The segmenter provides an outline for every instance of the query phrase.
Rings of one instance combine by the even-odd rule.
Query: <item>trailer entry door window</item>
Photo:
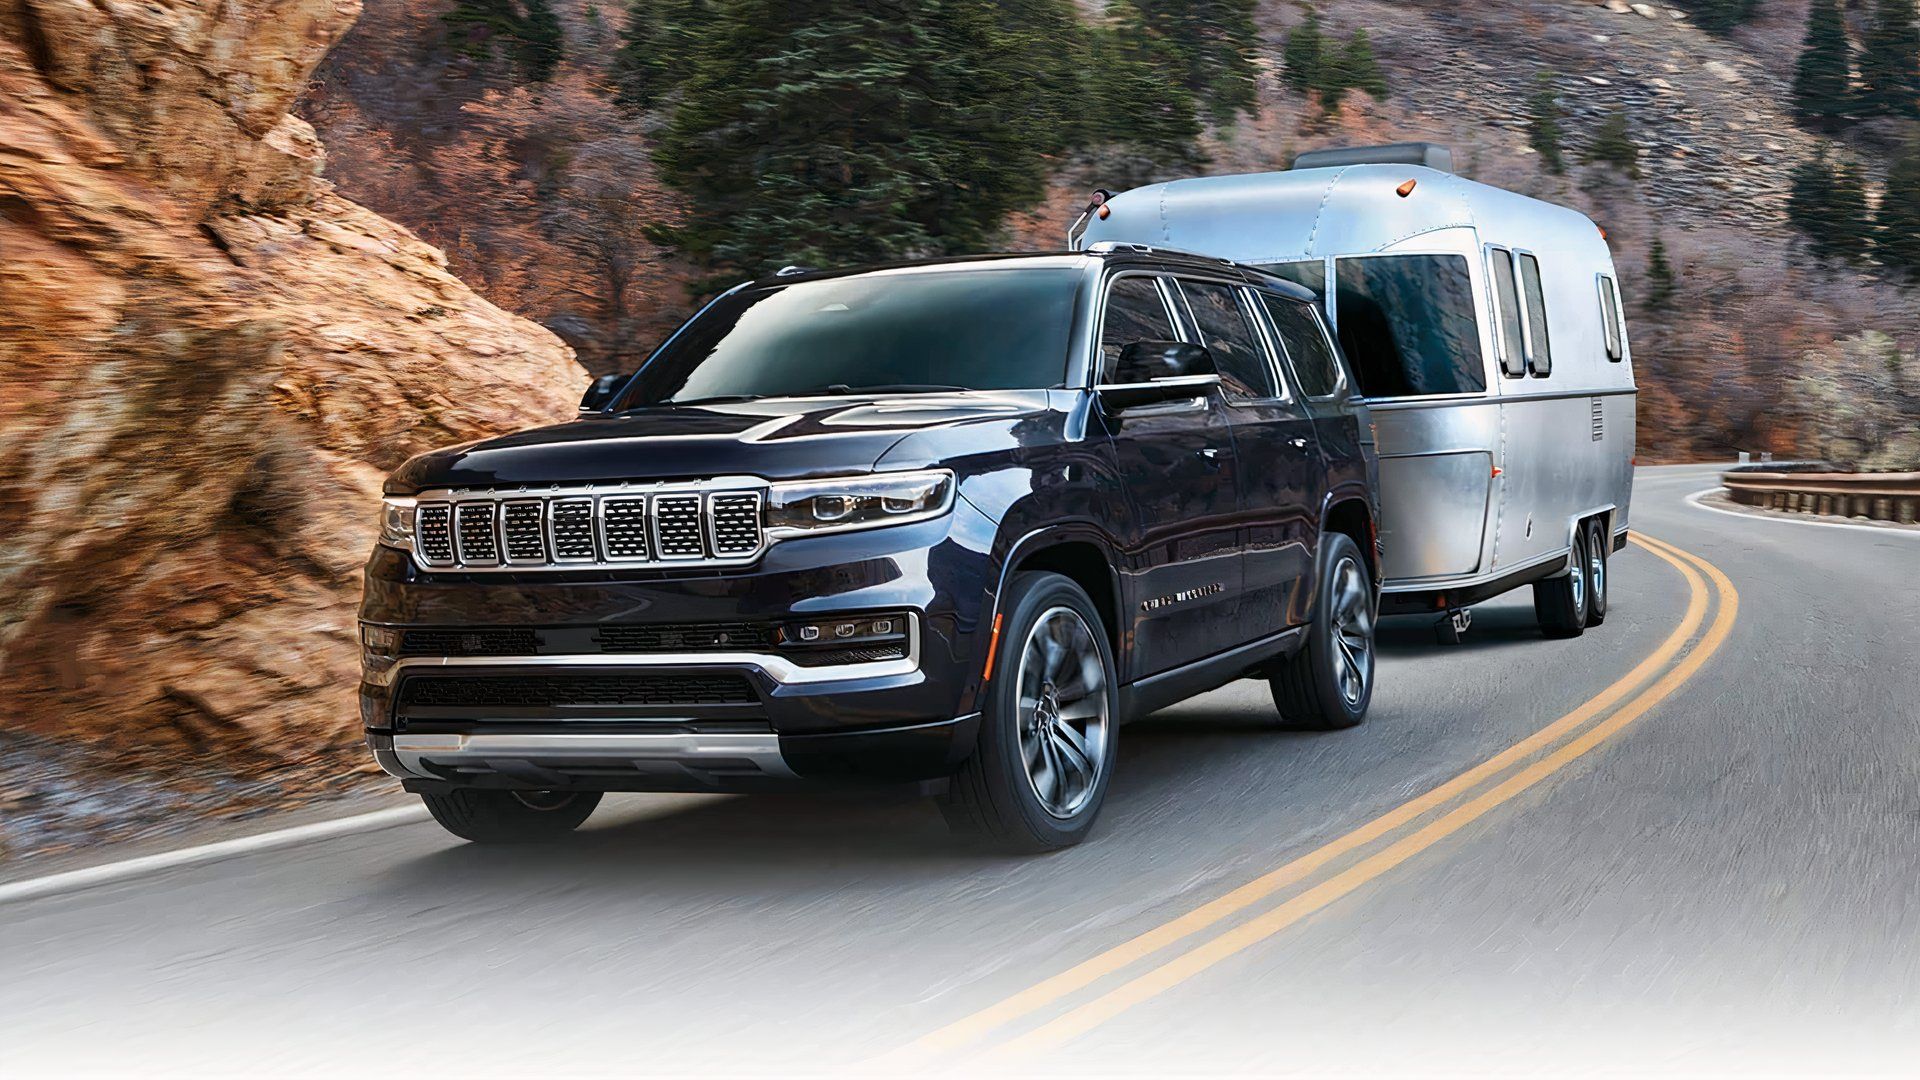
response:
[[[1547,317],[1539,265],[1535,256],[1523,253],[1519,257],[1521,281],[1525,295],[1529,349],[1529,367],[1536,377],[1550,376],[1552,365]]]
[[[1602,315],[1606,350],[1609,361],[1620,362],[1624,356],[1622,325],[1617,287],[1614,279],[1602,274],[1599,278]]]
[[[1262,298],[1303,393],[1306,397],[1325,397],[1338,392],[1340,380],[1339,367],[1311,306],[1305,303],[1263,294]]]
[[[1339,341],[1353,368],[1361,394],[1371,399],[1483,392],[1486,388],[1484,366],[1467,257],[1456,255],[1400,255],[1336,259],[1335,311]]]
[[[1488,248],[1500,334],[1502,371],[1508,377],[1522,377],[1528,372],[1524,343],[1520,300],[1511,252],[1503,248]]]
[[[1154,278],[1136,275],[1119,278],[1112,283],[1107,298],[1101,339],[1102,371],[1096,382],[1103,381],[1115,371],[1120,352],[1126,345],[1139,341],[1173,341],[1179,338]]]
[[[1231,399],[1270,399],[1280,396],[1275,374],[1246,311],[1242,308],[1235,288],[1227,285],[1182,280],[1180,287],[1185,294],[1201,341],[1213,354],[1226,396]]]

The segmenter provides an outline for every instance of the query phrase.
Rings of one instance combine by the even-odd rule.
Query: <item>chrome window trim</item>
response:
[[[529,656],[401,657],[382,670],[363,669],[363,681],[373,686],[395,687],[403,673],[419,669],[553,667],[606,668],[712,667],[751,667],[782,686],[823,684],[842,681],[914,674],[920,670],[922,631],[920,614],[909,612],[907,656],[897,659],[824,666],[801,665],[782,655],[760,652],[601,653],[545,654]],[[790,612],[788,618],[835,618],[835,613]]]

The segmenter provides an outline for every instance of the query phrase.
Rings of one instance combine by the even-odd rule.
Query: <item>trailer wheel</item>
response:
[[[1610,545],[1605,526],[1605,517],[1592,519],[1588,526],[1587,557],[1587,611],[1585,625],[1591,627],[1603,625],[1607,613],[1610,578],[1609,557]]]
[[[1533,586],[1536,616],[1544,635],[1550,638],[1567,638],[1581,635],[1586,624],[1588,607],[1587,529],[1583,526],[1574,532],[1569,571],[1560,576],[1535,582]]]

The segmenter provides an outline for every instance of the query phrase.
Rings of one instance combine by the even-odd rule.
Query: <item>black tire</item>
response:
[[[1582,635],[1587,620],[1586,555],[1588,531],[1584,526],[1574,531],[1570,570],[1560,576],[1535,582],[1533,586],[1536,616],[1544,635],[1550,638],[1570,638]]]
[[[1316,571],[1314,611],[1306,642],[1270,678],[1271,693],[1283,726],[1298,730],[1335,730],[1354,727],[1365,720],[1373,690],[1375,662],[1374,635],[1377,622],[1377,597],[1368,567],[1357,545],[1343,533],[1323,536]]]
[[[1603,518],[1596,518],[1589,523],[1587,564],[1588,570],[1586,627],[1593,627],[1604,624],[1607,612],[1611,576],[1609,565],[1611,546]]]
[[[1054,573],[1016,573],[1000,608],[1003,621],[991,679],[983,694],[984,707],[976,746],[938,802],[953,833],[1012,853],[1039,853],[1078,844],[1089,834],[1103,802],[1115,762],[1119,721],[1117,680],[1106,628],[1084,590],[1070,578]],[[1096,658],[1100,688],[1087,686],[1094,674],[1086,666]],[[1031,699],[1028,708],[1020,707],[1023,682]],[[1079,713],[1095,713],[1098,717],[1076,718]]]
[[[601,792],[512,791],[459,788],[445,794],[423,794],[421,798],[436,821],[450,833],[478,844],[530,843],[570,833],[589,818],[601,800]]]

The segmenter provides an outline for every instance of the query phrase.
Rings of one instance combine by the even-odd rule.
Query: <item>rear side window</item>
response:
[[[1263,294],[1262,298],[1285,350],[1302,393],[1309,397],[1325,397],[1338,391],[1341,378],[1339,366],[1312,307],[1308,304]]]
[[[1225,392],[1229,398],[1270,398],[1280,396],[1276,378],[1248,313],[1243,308],[1236,288],[1226,285],[1184,281],[1179,284],[1187,299],[1201,340],[1213,353]]]
[[[1519,257],[1521,282],[1525,297],[1530,367],[1533,374],[1540,377],[1550,376],[1552,367],[1548,324],[1539,264],[1534,255],[1522,253]]]
[[[1336,263],[1336,316],[1339,341],[1355,373],[1360,392],[1366,397],[1383,398],[1479,392],[1486,388],[1482,354],[1467,257],[1456,255],[1406,255],[1338,259]]]
[[[1618,293],[1616,283],[1612,277],[1601,275],[1599,279],[1600,294],[1606,351],[1609,361],[1618,362],[1624,358],[1623,332]]]
[[[1512,378],[1526,375],[1527,369],[1519,294],[1511,253],[1504,248],[1489,248],[1489,255],[1500,334],[1503,373]]]
[[[1170,341],[1179,340],[1154,279],[1143,275],[1117,278],[1109,288],[1101,337],[1102,375],[1114,372],[1121,350],[1130,343],[1149,340]]]

